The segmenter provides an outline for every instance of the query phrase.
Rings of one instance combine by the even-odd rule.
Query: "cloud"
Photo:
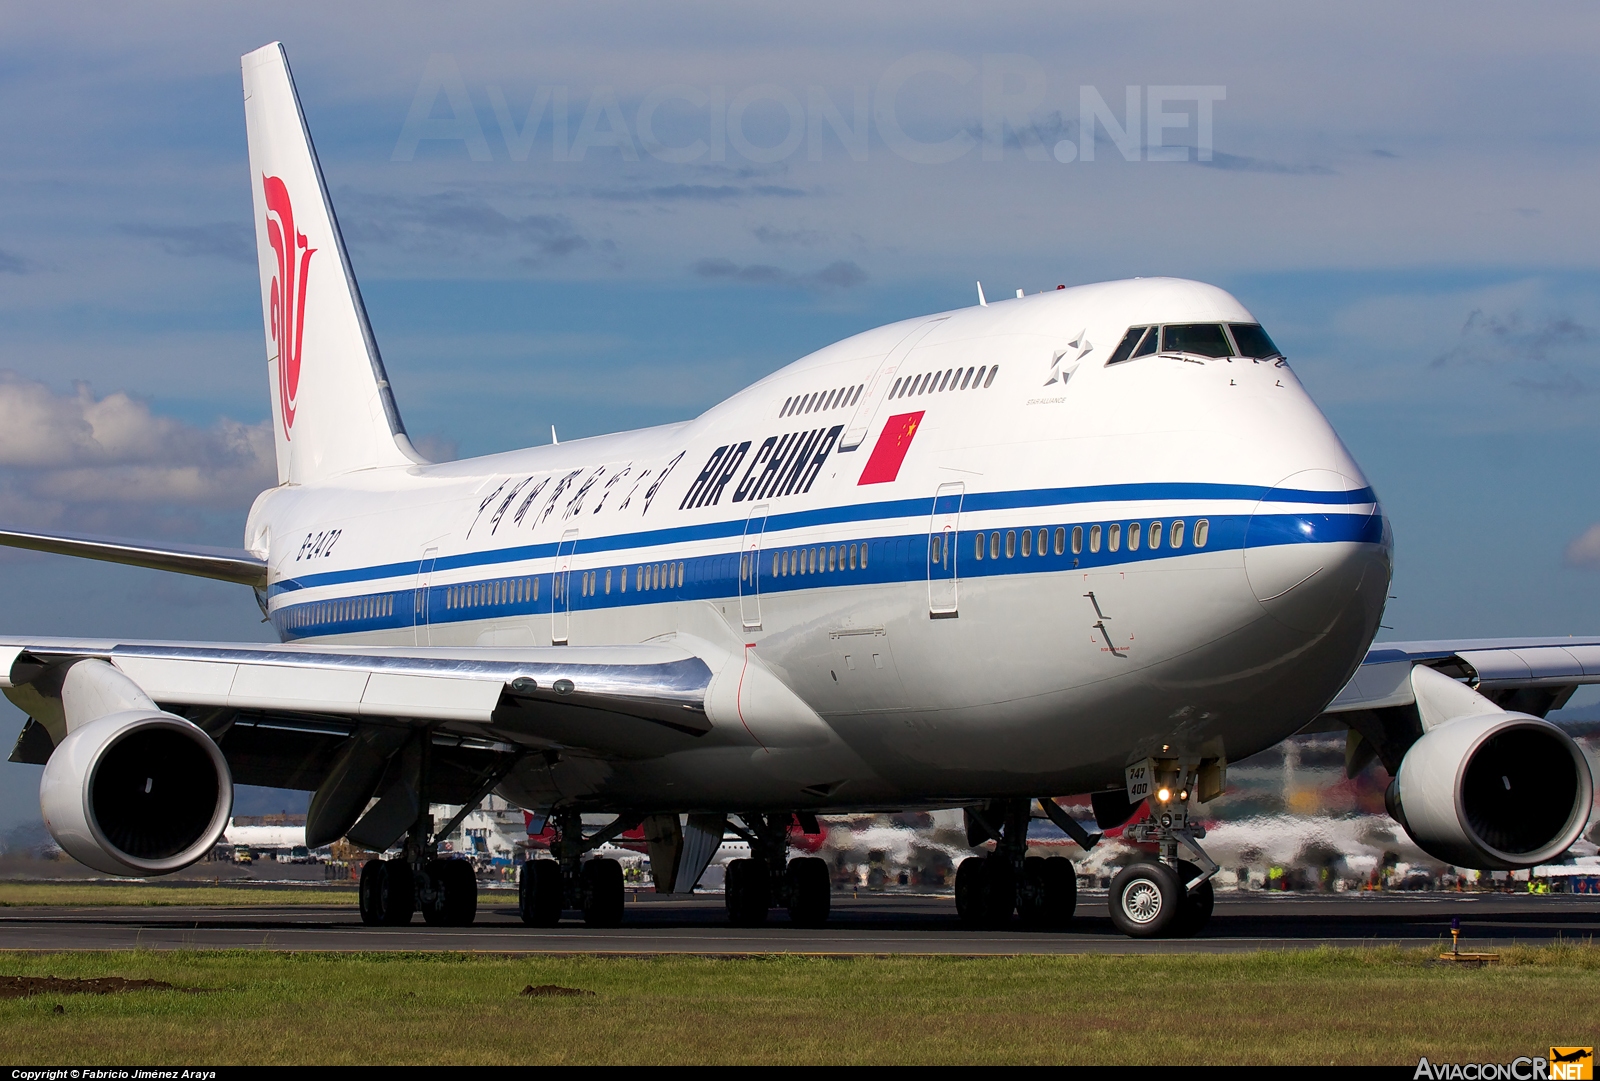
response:
[[[8,521],[70,518],[73,507],[174,504],[210,510],[246,506],[257,493],[275,483],[275,458],[270,422],[249,425],[223,417],[205,429],[152,412],[148,404],[119,391],[99,398],[85,382],[66,395],[12,372],[0,372],[0,501]]]
[[[433,248],[459,251],[462,237],[504,241],[531,248],[539,257],[562,258],[590,246],[590,240],[579,234],[566,214],[533,214],[521,216],[505,213],[480,196],[454,192],[446,192],[414,197],[362,196],[345,200],[361,210],[346,219],[347,232],[352,239],[374,243]]]
[[[826,234],[819,230],[806,229],[783,230],[764,225],[754,228],[752,232],[756,239],[764,244],[775,245],[791,244],[805,246],[813,246],[827,239]]]
[[[1600,569],[1600,523],[1591,526],[1566,546],[1564,557],[1565,564],[1570,567],[1585,569]]]
[[[680,183],[636,189],[601,189],[591,193],[595,198],[615,202],[682,201],[705,202],[723,202],[751,195],[763,197],[792,199],[805,197],[807,192],[798,188],[772,184],[757,184],[745,186]]]
[[[216,258],[247,265],[256,263],[254,235],[249,225],[239,222],[218,222],[209,224],[190,226],[166,226],[132,225],[123,226],[122,231],[130,235],[154,240],[163,251],[174,256],[188,258]]]
[[[1193,163],[1204,167],[1225,171],[1251,172],[1288,175],[1338,175],[1335,169],[1315,164],[1291,164],[1247,156],[1214,151],[1210,161],[1194,159]]]
[[[1587,393],[1594,389],[1589,377],[1593,376],[1593,361],[1589,353],[1597,332],[1567,313],[1552,313],[1532,318],[1517,308],[1504,315],[1489,314],[1479,307],[1469,314],[1462,327],[1457,344],[1433,357],[1429,367],[1436,369],[1465,364],[1520,367],[1525,372],[1512,382],[1521,389],[1547,394],[1565,396]]]
[[[7,273],[20,275],[28,273],[33,269],[34,264],[20,256],[0,248],[0,273]]]
[[[799,274],[766,264],[739,265],[725,258],[704,258],[695,263],[692,268],[696,275],[704,279],[736,281],[743,284],[766,285],[812,289],[849,289],[865,283],[869,277],[866,271],[853,261],[836,261],[817,271],[807,274]]]

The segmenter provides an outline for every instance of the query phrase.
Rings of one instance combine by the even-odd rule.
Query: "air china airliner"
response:
[[[168,873],[201,859],[223,833],[235,782],[310,790],[307,844],[347,839],[378,854],[361,872],[361,914],[369,924],[472,922],[477,890],[467,863],[440,858],[430,803],[473,805],[495,792],[558,826],[557,858],[524,865],[519,904],[528,925],[552,926],[573,908],[600,927],[624,918],[619,865],[594,851],[642,823],[658,890],[689,892],[729,830],[751,846],[727,871],[726,908],[735,924],[760,924],[776,906],[802,927],[827,920],[831,872],[818,858],[788,858],[789,838],[827,812],[962,807],[975,851],[957,870],[956,906],[967,925],[1061,927],[1075,912],[1072,862],[1026,856],[1029,818],[1050,817],[1086,850],[1100,838],[1051,797],[1090,793],[1098,830],[1120,827],[1147,852],[1114,879],[1109,914],[1131,936],[1195,934],[1213,902],[1200,807],[1225,789],[1227,765],[1313,725],[1346,730],[1352,771],[1378,758],[1391,774],[1390,810],[1427,852],[1465,867],[1516,868],[1555,858],[1576,840],[1590,813],[1593,783],[1581,750],[1542,714],[1600,675],[1600,641],[1372,644],[1391,579],[1391,531],[1368,481],[1257,319],[1224,290],[1156,277],[1038,292],[880,326],[805,356],[687,422],[449,463],[428,463],[408,441],[280,45],[243,57],[245,108],[279,484],[256,498],[239,551],[9,532],[5,543],[250,584],[281,645],[4,638],[0,685],[29,716],[12,759],[43,763],[41,807],[60,846],[84,864],[122,876]],[[586,835],[581,814],[614,819]]]

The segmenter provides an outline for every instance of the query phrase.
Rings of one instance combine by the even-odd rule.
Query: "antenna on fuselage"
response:
[[[987,302],[982,288],[981,281],[976,282],[977,287],[978,299],[980,306],[987,306]]]
[[[558,445],[558,440],[555,425],[552,424],[551,429],[552,445]]]

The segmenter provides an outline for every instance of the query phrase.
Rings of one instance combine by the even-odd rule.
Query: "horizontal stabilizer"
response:
[[[239,583],[265,589],[267,582],[267,563],[246,550],[194,545],[156,545],[123,539],[77,534],[45,534],[12,530],[0,530],[0,544],[49,553],[82,557]]]

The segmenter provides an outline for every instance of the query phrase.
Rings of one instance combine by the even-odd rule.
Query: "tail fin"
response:
[[[242,57],[246,117],[279,483],[304,483],[355,470],[423,461],[412,447],[396,407],[281,44],[275,42]]]

